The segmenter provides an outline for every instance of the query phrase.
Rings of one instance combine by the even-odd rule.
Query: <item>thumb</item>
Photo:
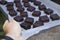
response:
[[[5,33],[6,27],[7,23],[8,25],[8,20],[6,20],[3,26],[3,29]]]
[[[8,20],[6,20],[3,26],[3,28],[8,24]]]

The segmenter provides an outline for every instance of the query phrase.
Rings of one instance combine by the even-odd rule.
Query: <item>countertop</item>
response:
[[[48,30],[43,31],[27,39],[28,40],[60,40],[60,26],[57,26]]]

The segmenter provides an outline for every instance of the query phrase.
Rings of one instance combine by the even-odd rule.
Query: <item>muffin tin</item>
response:
[[[10,19],[10,18],[14,18],[22,26],[22,37],[23,37],[23,40],[26,40],[28,38],[33,35],[39,33],[40,31],[48,29],[58,25],[60,25],[60,11],[59,11],[60,9],[59,9],[59,5],[58,5],[49,0],[37,0],[37,2],[33,3],[34,0],[30,0],[29,4],[27,4],[27,1],[24,1],[22,2],[22,0],[20,1],[20,0],[17,0],[17,2],[13,0],[9,0],[10,1],[6,0],[7,2],[12,2],[10,6],[8,5],[7,4],[5,5],[4,4],[2,5],[0,4],[0,8],[4,15]],[[19,1],[21,2],[19,3]],[[13,11],[12,9],[14,9]],[[12,3],[15,2],[15,3]],[[10,4],[10,3],[7,3]],[[15,4],[15,3],[17,3]],[[24,3],[26,3],[24,4]],[[21,8],[21,7],[23,7]],[[19,8],[17,9],[17,8]],[[9,12],[9,11],[11,11]],[[36,13],[38,13],[36,14]],[[13,15],[13,14],[15,14]],[[19,15],[17,16],[17,15]],[[20,16],[20,15],[22,15]],[[18,3],[17,2],[18,2]],[[37,3],[38,2],[38,3]],[[14,4],[14,5],[13,4]],[[26,4],[27,4],[27,5]],[[7,5],[7,6],[6,5]],[[8,6],[9,6],[9,7]],[[39,6],[39,7],[38,7]],[[7,7],[8,7],[8,8]],[[47,9],[46,8],[47,8]],[[40,14],[39,14],[40,13]],[[23,17],[22,16],[23,16]],[[24,20],[24,21],[23,21]]]

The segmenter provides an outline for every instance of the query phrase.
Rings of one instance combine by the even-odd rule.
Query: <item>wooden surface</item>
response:
[[[37,34],[27,39],[30,40],[60,40],[60,26],[56,26],[56,27],[50,29]]]

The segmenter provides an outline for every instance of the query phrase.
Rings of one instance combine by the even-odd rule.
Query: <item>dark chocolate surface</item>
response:
[[[12,2],[7,2],[7,6],[13,6],[15,4]]]
[[[31,12],[35,10],[35,7],[30,6],[26,9]]]
[[[23,17],[19,16],[16,16],[14,19],[18,22],[22,22],[24,20]]]
[[[22,2],[25,2],[26,3],[30,1],[26,0],[22,0]]]
[[[34,18],[28,17],[25,19],[25,23],[26,22],[30,24],[33,24],[34,20]]]
[[[28,3],[24,3],[24,7],[29,7],[31,5]]]
[[[0,2],[0,4],[4,5],[8,3],[6,2],[8,1],[2,0]]]
[[[10,16],[16,16],[17,14],[15,10],[10,10],[9,13]]]
[[[23,17],[28,17],[28,13],[27,12],[23,12],[19,14]]]
[[[44,5],[39,5],[39,10],[45,10],[46,8],[47,7],[43,4]]]
[[[45,10],[45,13],[48,14],[48,15],[53,13],[53,10],[49,8]]]
[[[45,22],[49,22],[49,19],[47,15],[43,16],[41,16],[39,17],[39,21]]]
[[[34,5],[38,6],[42,3],[40,1],[36,1],[35,0]]]
[[[33,16],[37,17],[41,15],[41,12],[39,11],[35,11],[32,13],[32,17]]]
[[[40,21],[36,21],[33,25],[33,28],[41,26],[45,25],[44,24],[44,23]]]
[[[24,8],[20,7],[18,7],[17,10],[19,12],[23,12],[24,10]]]
[[[55,20],[59,20],[60,18],[57,14],[51,14],[50,17],[53,21]]]
[[[15,9],[11,6],[8,6],[7,9],[9,11]]]
[[[14,3],[19,3],[21,1],[19,0],[14,0]]]
[[[15,3],[16,7],[19,8],[17,7],[22,7],[21,3]]]
[[[26,30],[31,28],[31,25],[27,23],[24,22],[20,24],[22,28],[26,29]]]
[[[35,2],[37,0],[28,0],[31,2]]]

